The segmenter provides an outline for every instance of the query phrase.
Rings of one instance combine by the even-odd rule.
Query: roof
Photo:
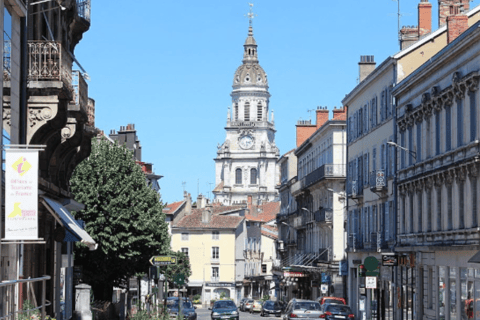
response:
[[[276,227],[265,225],[261,227],[261,234],[264,236],[266,236],[274,240],[278,239],[278,228]]]
[[[224,182],[222,181],[214,188],[213,192],[219,192],[223,190]]]
[[[267,222],[272,220],[276,218],[276,216],[280,211],[280,202],[265,202],[260,205],[256,205],[250,204],[248,206],[249,212],[245,216],[246,220],[251,221]]]
[[[201,228],[212,229],[236,229],[241,223],[244,219],[244,217],[239,216],[221,215],[213,213],[211,219],[209,223],[202,223],[202,212],[207,209],[193,209],[191,214],[184,217],[174,226],[174,228],[197,229]]]
[[[181,201],[175,202],[174,203],[168,204],[165,206],[164,205],[163,212],[166,214],[174,214],[183,203],[185,203],[185,200]]]

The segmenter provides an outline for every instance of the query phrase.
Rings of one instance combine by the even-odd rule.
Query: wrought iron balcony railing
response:
[[[89,22],[90,22],[91,4],[91,0],[77,0],[76,3],[77,3],[77,7],[78,15]]]
[[[313,214],[315,215],[315,221],[320,222],[332,222],[333,216],[333,210],[330,208],[323,208]]]
[[[62,81],[69,86],[71,86],[72,80],[72,59],[62,48],[60,42],[46,41],[28,41],[28,80],[33,81],[51,80]]]
[[[306,176],[306,180],[305,187],[311,186],[313,184],[323,179],[337,177],[341,178],[346,176],[345,165],[333,164],[325,164],[310,173]]]
[[[73,102],[76,106],[77,105],[86,110],[86,109],[88,102],[88,86],[83,76],[80,71],[76,70],[75,69],[72,73],[72,83],[74,96],[73,98]]]
[[[360,184],[361,181],[359,180],[353,180],[355,181],[348,182],[347,185],[347,191],[349,196],[354,199],[358,199],[359,197],[363,197],[363,185]]]

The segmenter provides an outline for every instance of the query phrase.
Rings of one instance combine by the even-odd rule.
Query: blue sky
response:
[[[142,147],[142,160],[153,163],[155,172],[164,176],[160,181],[162,200],[169,203],[183,199],[183,181],[185,188],[196,199],[198,192],[211,197],[215,179],[214,160],[218,144],[224,142],[227,108],[231,103],[230,95],[234,72],[241,63],[244,43],[248,30],[248,1],[228,0],[195,1],[191,0],[146,0],[138,2],[123,0],[92,0],[91,27],[77,47],[74,54],[89,74],[89,96],[96,101],[96,126],[107,133],[134,122]],[[289,1],[279,0],[256,0],[253,9],[257,16],[253,23],[260,64],[268,74],[271,96],[269,109],[275,111],[276,142],[281,154],[295,148],[295,125],[298,119],[307,120],[311,117],[308,111],[319,106],[340,107],[342,98],[357,85],[359,55],[374,55],[377,65],[389,56],[399,51],[397,32],[397,14],[398,2],[391,0],[346,0],[342,1],[308,0]],[[401,0],[401,25],[417,25],[417,0]],[[438,28],[437,0],[430,0],[433,6],[432,23],[434,30]],[[471,1],[471,9],[479,4],[480,0]]]

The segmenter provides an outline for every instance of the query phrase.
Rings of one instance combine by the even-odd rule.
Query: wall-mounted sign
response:
[[[324,294],[328,293],[328,284],[322,284],[321,286],[321,290],[322,294]]]
[[[385,253],[383,254],[382,255],[382,266],[398,266],[398,257],[396,254],[392,253]]]
[[[7,149],[5,157],[5,240],[38,240],[38,154],[39,150],[27,149]]]
[[[160,266],[167,265],[176,264],[177,260],[177,257],[171,256],[154,256],[148,261],[154,266]]]
[[[204,284],[206,285],[204,286],[209,287],[235,287],[235,285],[234,283],[222,282],[208,282]]]
[[[289,272],[284,272],[284,277],[307,277],[307,275],[301,272],[297,272],[287,271]]]

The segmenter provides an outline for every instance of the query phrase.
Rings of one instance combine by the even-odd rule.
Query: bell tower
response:
[[[234,76],[231,95],[232,101],[227,113],[226,136],[224,143],[218,146],[217,155],[215,159],[216,171],[216,186],[213,192],[215,197],[214,201],[227,205],[246,203],[250,196],[254,203],[276,200],[278,193],[275,188],[278,178],[277,160],[279,156],[279,151],[275,144],[275,129],[273,111],[269,111],[269,95],[267,74],[260,65],[258,59],[257,44],[253,34],[252,20],[256,16],[252,11],[252,4],[250,4],[248,37],[245,42],[242,63],[237,69]]]

